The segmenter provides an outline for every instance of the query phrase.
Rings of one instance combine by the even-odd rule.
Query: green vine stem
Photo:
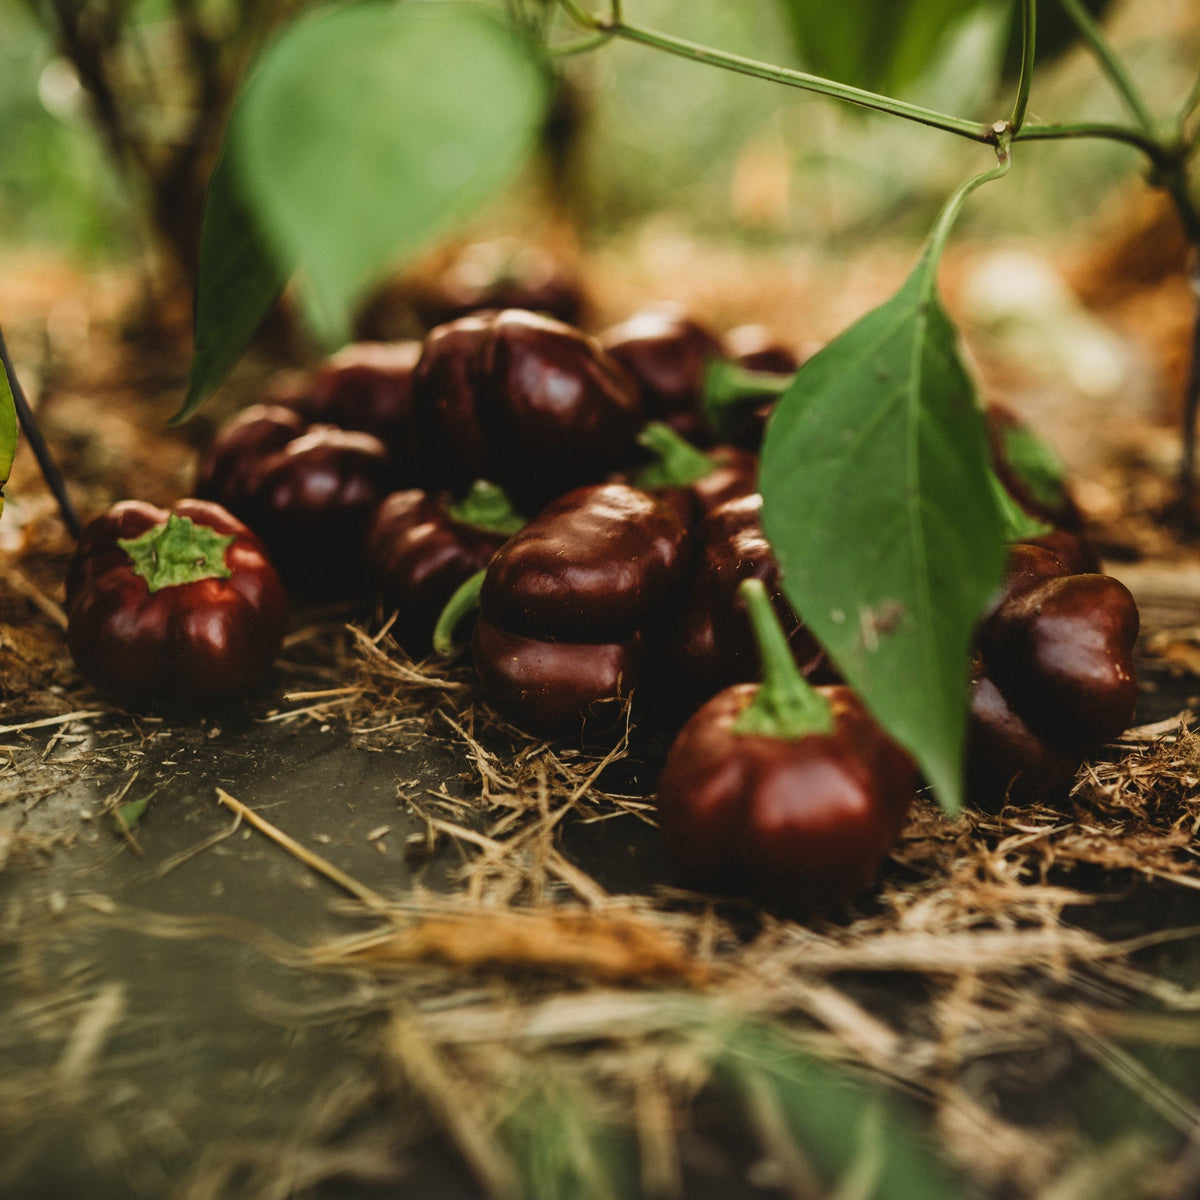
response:
[[[574,0],[558,0],[564,9],[582,28],[646,46],[699,63],[716,66],[741,74],[801,89],[985,143],[994,141],[993,126],[939,112],[922,106],[840,83],[823,77],[733,54],[624,21],[620,15],[619,5],[614,5],[607,17],[598,17],[589,13]]]
[[[1024,122],[1032,86],[1032,80],[1035,57],[1037,16],[1036,0],[1022,0],[1022,41],[1020,66],[1017,90],[1008,124],[1014,132],[1019,131]]]
[[[1104,35],[1100,25],[1079,0],[1058,0],[1071,20],[1133,117],[1142,128],[1149,133],[1154,133],[1155,121],[1123,64]]]

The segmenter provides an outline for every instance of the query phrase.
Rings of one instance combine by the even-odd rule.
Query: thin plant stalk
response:
[[[1023,0],[1021,8],[1022,20],[1022,42],[1020,68],[1016,95],[1008,124],[1011,130],[1015,133],[1022,127],[1027,112],[1032,83],[1033,70],[1035,58],[1037,15],[1036,0]]]
[[[48,446],[22,388],[9,354],[3,335],[0,330],[0,359],[7,375],[22,433],[34,454],[42,475],[55,498],[61,517],[72,536],[77,539],[82,529],[80,520],[67,491],[65,480]]]

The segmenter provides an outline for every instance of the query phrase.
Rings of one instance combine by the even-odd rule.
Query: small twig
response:
[[[155,872],[156,878],[162,878],[178,867],[210,849],[233,835],[242,825],[242,814],[237,812],[231,825],[226,829],[215,834],[187,850],[181,852],[164,861]]]
[[[20,732],[35,729],[66,725],[78,720],[90,719],[107,715],[106,710],[82,710],[23,723],[4,726],[0,726],[0,734]]]
[[[383,910],[391,907],[385,898],[312,851],[302,845],[221,788],[216,788],[217,796],[221,803],[266,835],[304,864],[372,908]]]
[[[67,629],[67,615],[61,606],[39,588],[20,571],[14,568],[6,576],[7,581],[14,590],[28,599],[45,615],[61,629]]]

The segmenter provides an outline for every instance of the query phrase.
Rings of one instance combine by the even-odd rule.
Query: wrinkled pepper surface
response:
[[[671,506],[638,489],[615,483],[579,488],[555,501],[496,552],[483,580],[472,643],[474,660],[484,694],[494,706],[517,725],[534,732],[561,732],[579,728],[585,720],[627,697],[639,681],[646,643],[666,619],[686,561],[688,533]]]
[[[367,534],[367,551],[373,577],[386,613],[395,612],[391,636],[414,658],[429,654],[434,629],[448,601],[462,583],[486,567],[495,553],[523,523],[497,488],[480,482],[462,503],[413,488],[388,495],[376,511]]]
[[[369,520],[394,481],[393,462],[382,442],[371,434],[324,425],[306,426],[301,416],[282,406],[253,406],[223,425],[199,463],[195,490],[201,497],[219,502],[251,527],[262,538],[286,585],[312,598],[335,599],[354,595],[366,586],[365,537]]]
[[[421,440],[427,451],[426,486],[461,494],[477,479],[486,479],[502,487],[522,511],[535,512],[549,500],[577,486],[600,481],[630,461],[643,417],[635,383],[594,339],[561,322],[519,309],[470,315],[431,330],[413,379],[413,396]]]

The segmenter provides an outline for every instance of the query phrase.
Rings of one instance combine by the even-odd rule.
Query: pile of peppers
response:
[[[413,659],[448,650],[464,627],[482,696],[499,715],[532,734],[571,737],[622,719],[630,699],[681,730],[658,787],[665,846],[682,882],[741,893],[786,912],[843,902],[869,885],[897,837],[918,781],[912,762],[881,733],[788,602],[760,520],[756,454],[772,404],[797,366],[797,356],[751,326],[722,339],[676,309],[645,310],[594,337],[557,318],[514,307],[457,313],[417,340],[352,344],[306,373],[280,374],[258,402],[221,426],[199,459],[194,496],[168,513],[128,501],[98,519],[83,536],[68,579],[69,643],[83,674],[130,707],[172,707],[229,701],[262,684],[283,636],[288,596],[303,603],[339,601],[391,619],[391,636]],[[1011,548],[1005,583],[979,626],[972,665],[968,753],[969,797],[983,808],[1063,792],[1084,758],[1127,727],[1137,694],[1131,656],[1139,622],[1132,596],[1101,569],[1060,471],[1029,452],[1031,433],[1009,411],[988,410],[994,470],[1010,497],[1046,531]],[[714,361],[734,380],[735,404],[715,405]]]

